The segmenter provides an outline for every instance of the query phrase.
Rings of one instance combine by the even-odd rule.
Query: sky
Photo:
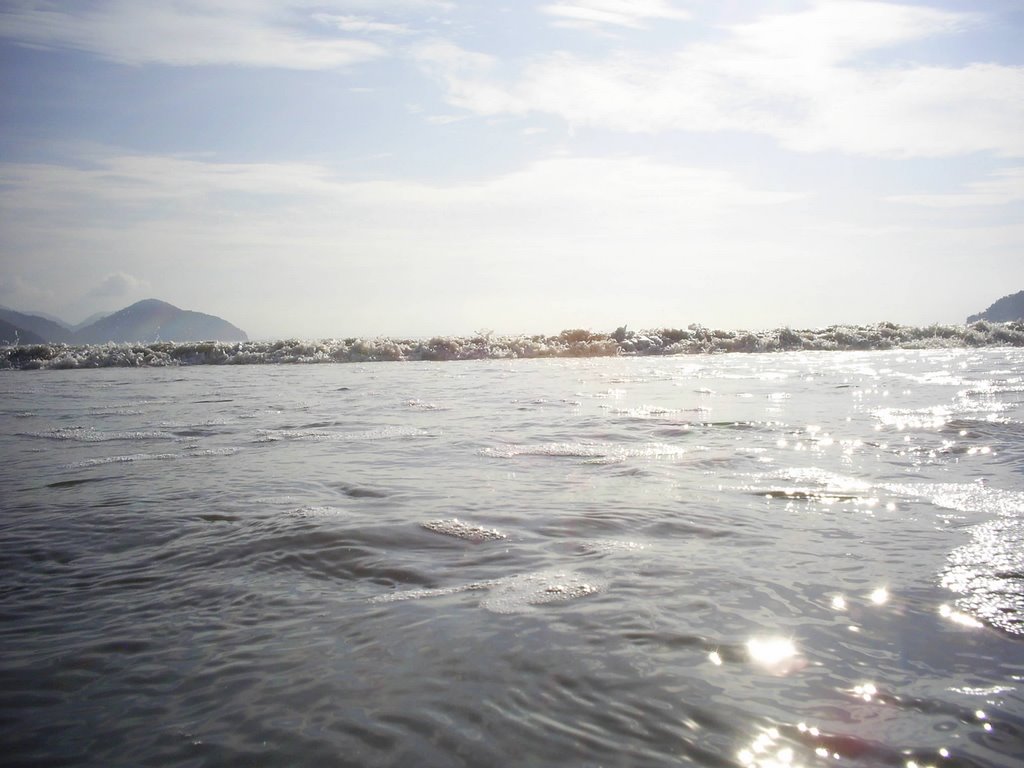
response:
[[[513,4],[481,0],[6,0],[0,7],[0,305],[76,321],[150,297],[226,318],[255,338],[558,332],[566,328],[667,327],[770,328],[880,322],[953,323],[1024,287],[1024,8],[1020,0],[716,0],[524,0]]]

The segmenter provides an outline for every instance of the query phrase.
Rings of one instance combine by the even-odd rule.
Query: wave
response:
[[[74,426],[53,429],[47,431],[18,433],[22,436],[63,441],[82,442],[99,442],[141,440],[170,440],[176,438],[173,434],[162,431],[131,431],[103,432],[88,427]]]
[[[511,336],[434,337],[428,340],[377,338],[227,342],[166,342],[75,346],[59,343],[0,347],[0,369],[61,369],[119,367],[159,367],[189,365],[308,364],[312,363],[589,357],[696,354],[742,352],[877,350],[1005,346],[1024,347],[1024,321],[1001,323],[981,321],[968,325],[903,326],[888,322],[864,326],[832,326],[822,329],[780,329],[757,331],[712,330],[695,324],[685,329],[666,328],[635,332],[620,328],[610,334],[579,329],[566,330],[557,335]]]
[[[164,453],[158,454],[142,453],[91,458],[65,465],[68,468],[85,468],[117,463],[131,463],[145,461],[175,461],[183,459],[193,459],[232,455],[238,452],[238,448],[224,447],[226,448],[202,449],[191,450],[186,453]]]

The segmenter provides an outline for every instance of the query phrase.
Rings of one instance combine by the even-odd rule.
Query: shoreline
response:
[[[717,330],[691,324],[687,329],[664,328],[631,332],[623,326],[610,333],[571,328],[553,336],[539,335],[499,336],[491,334],[423,339],[363,338],[229,342],[187,342],[111,343],[96,345],[74,345],[51,343],[0,347],[0,370],[19,370],[130,367],[163,367],[189,365],[241,365],[511,359],[666,356],[702,354],[791,352],[796,351],[867,351],[1024,346],[1024,320],[998,324],[982,320],[966,325],[903,326],[888,322],[871,325],[834,325],[823,329]]]

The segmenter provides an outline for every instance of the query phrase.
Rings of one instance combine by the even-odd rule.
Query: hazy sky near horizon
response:
[[[955,322],[1024,286],[1024,10],[1021,0],[868,2],[857,0],[535,0],[513,3],[449,0],[90,0],[79,2],[7,0],[0,9],[0,305],[52,313],[73,322],[150,297],[223,317],[255,337],[458,334],[486,328],[501,332],[555,332],[561,329],[703,325],[731,328],[799,327],[887,320],[905,323]]]

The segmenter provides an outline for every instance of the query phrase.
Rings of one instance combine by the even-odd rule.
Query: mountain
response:
[[[154,299],[146,299],[105,317],[77,331],[74,335],[74,343],[92,344],[112,342],[195,341],[248,341],[247,333],[218,317],[197,312],[184,310],[162,301]]]
[[[65,321],[61,318],[54,315],[38,311],[34,311],[32,315],[51,321],[69,330],[74,330],[73,326]]]
[[[70,326],[71,330],[76,332],[110,315],[110,312],[98,312],[93,314],[76,324]]]
[[[113,314],[97,314],[74,326],[38,313],[24,313],[0,307],[0,343],[12,343],[16,333],[20,343],[27,344],[54,342],[74,344],[93,344],[111,342],[194,341],[235,341],[248,340],[247,333],[218,317],[198,312],[182,310],[168,303],[153,299],[138,302]]]
[[[43,341],[72,343],[74,333],[62,324],[36,314],[27,314],[4,308],[0,308],[0,319],[22,330],[34,334],[40,340],[30,343],[39,343]],[[23,333],[21,338],[26,338]]]
[[[1005,322],[1017,320],[1024,320],[1024,290],[1015,294],[1004,296],[991,305],[983,312],[968,317],[966,323],[972,323],[982,319],[992,322]]]
[[[42,337],[30,331],[28,331],[5,320],[0,319],[0,345],[12,345],[40,344],[45,341]]]

